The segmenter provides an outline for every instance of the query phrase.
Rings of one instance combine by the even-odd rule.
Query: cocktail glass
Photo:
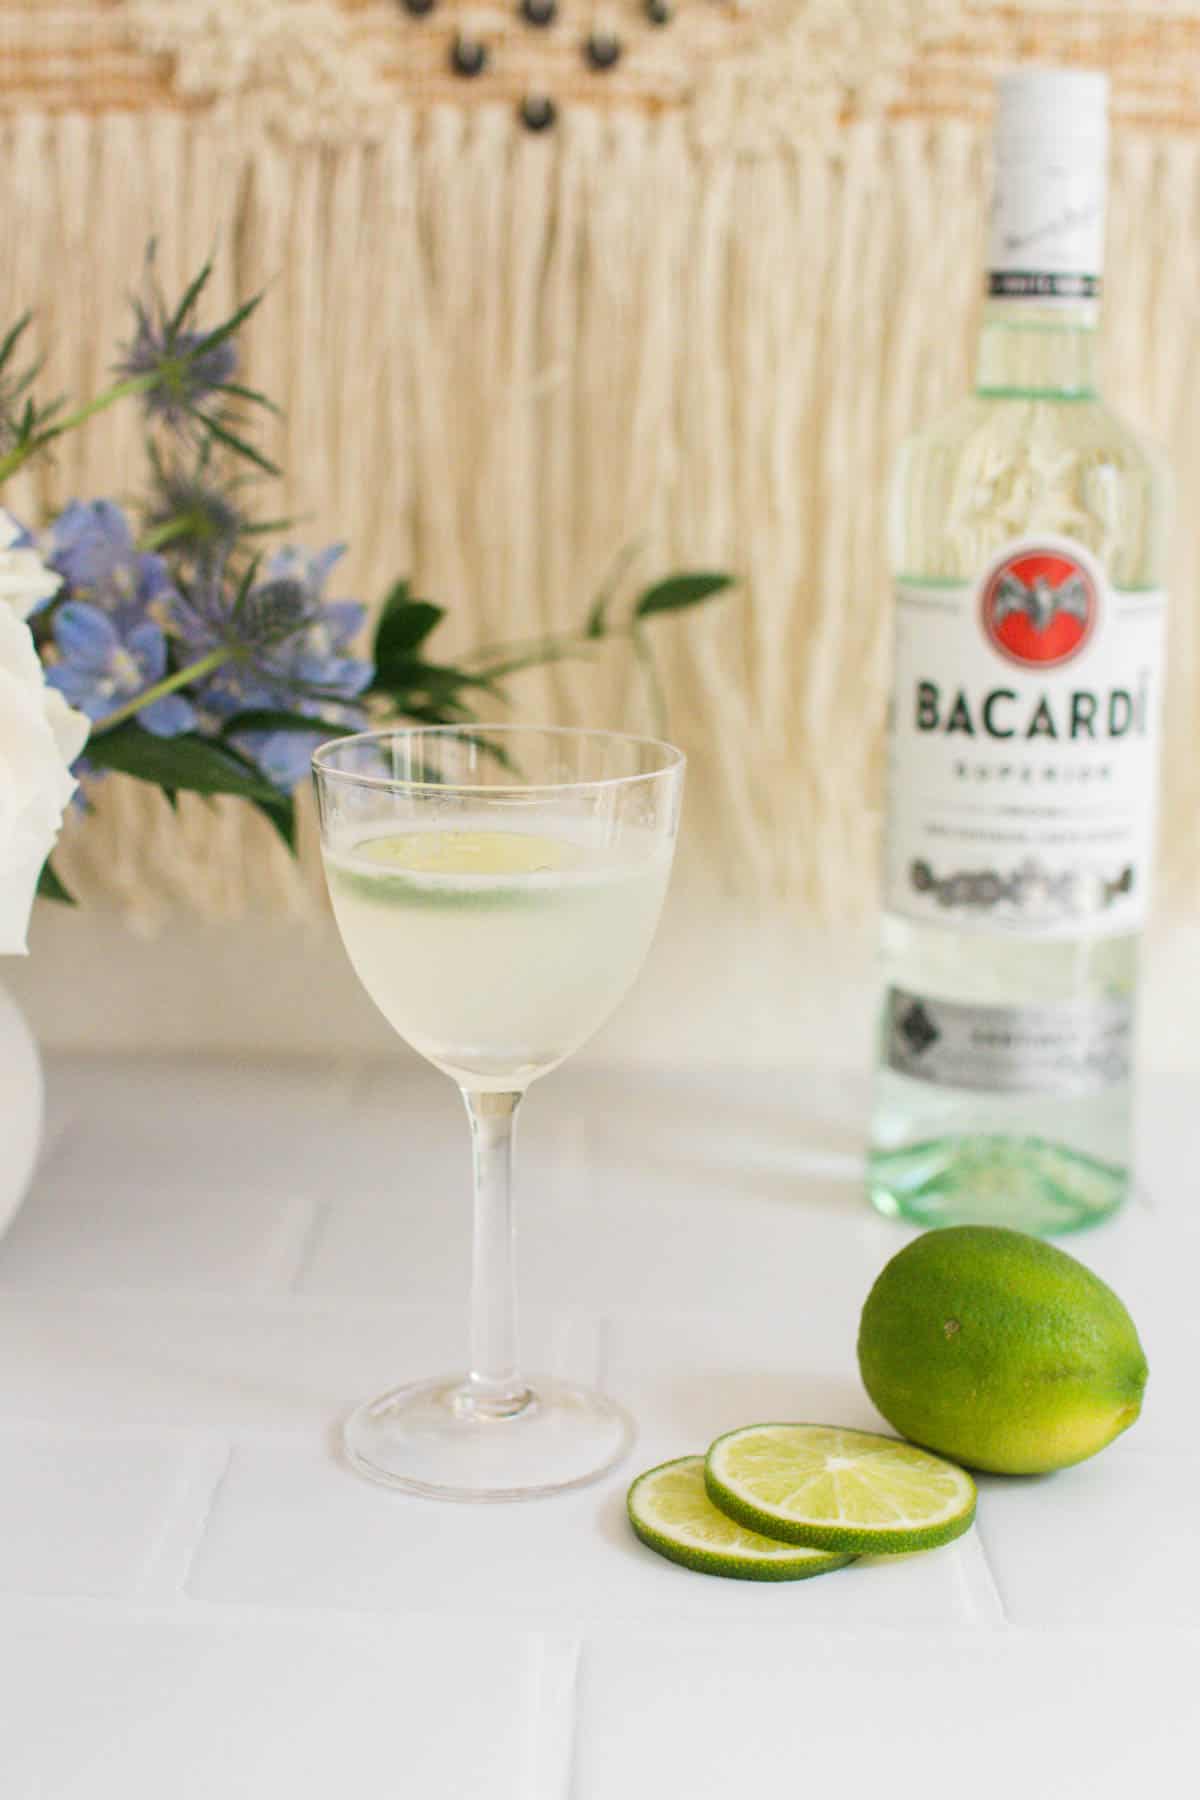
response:
[[[475,1208],[469,1371],[400,1386],[354,1412],[343,1429],[345,1455],[359,1472],[401,1490],[444,1498],[498,1500],[545,1495],[592,1481],[622,1459],[632,1440],[631,1420],[610,1398],[566,1382],[521,1374],[517,1354],[512,1161],[514,1119],[526,1089],[590,1038],[628,993],[650,948],[667,890],[681,805],[685,757],[666,743],[612,733],[543,728],[474,726],[385,730],[338,739],[316,752],[314,766],[326,877],[342,940],[363,985],[396,1032],[458,1084],[467,1107],[474,1147]]]

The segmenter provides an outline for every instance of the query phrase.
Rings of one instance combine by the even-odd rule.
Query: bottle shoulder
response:
[[[972,392],[906,438],[901,447],[901,458],[968,451],[982,441],[993,455],[999,450],[1019,460],[1042,446],[1106,451],[1131,471],[1143,467],[1148,475],[1165,479],[1167,472],[1164,452],[1097,394],[1058,396]]]
[[[909,575],[970,580],[1003,544],[1032,534],[1051,533],[1080,541],[1104,562],[1115,585],[1134,588],[1161,585],[1165,578],[1170,492],[1164,457],[1098,396],[1068,398],[975,392],[908,439],[898,454],[891,496],[890,535],[894,567]]]

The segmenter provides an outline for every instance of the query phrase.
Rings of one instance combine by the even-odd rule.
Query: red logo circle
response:
[[[1096,624],[1100,604],[1096,584],[1089,572],[1069,555],[1054,549],[1022,551],[999,564],[985,585],[982,602],[982,622],[987,637],[995,649],[1014,663],[1049,668],[1067,663],[1085,647]]]

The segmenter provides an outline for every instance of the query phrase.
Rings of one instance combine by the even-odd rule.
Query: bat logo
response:
[[[982,614],[985,633],[995,649],[1012,662],[1044,668],[1059,666],[1076,656],[1090,638],[1098,616],[1097,586],[1089,572],[1063,551],[1032,549],[1007,558],[994,569],[983,590]]]

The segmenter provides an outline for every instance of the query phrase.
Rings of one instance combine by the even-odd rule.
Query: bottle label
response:
[[[994,195],[989,225],[987,293],[993,298],[1075,303],[1099,301],[1103,263],[1105,195],[1105,166],[1094,146],[1050,139],[1019,146],[998,146]]]
[[[1008,543],[973,585],[900,582],[897,594],[893,692],[889,724],[889,798],[885,850],[885,905],[892,912],[949,930],[999,932],[1038,938],[1100,937],[1135,931],[1144,923],[1151,877],[1166,611],[1160,592],[1114,590],[1089,550],[1067,538],[1044,535]]]
[[[1133,1002],[1128,994],[1114,994],[1056,1006],[1006,1006],[950,1002],[892,987],[886,997],[884,1060],[891,1070],[911,1078],[948,1087],[994,1093],[1036,1093],[1043,1096],[1079,1097],[1130,1080],[1133,1039]]]

